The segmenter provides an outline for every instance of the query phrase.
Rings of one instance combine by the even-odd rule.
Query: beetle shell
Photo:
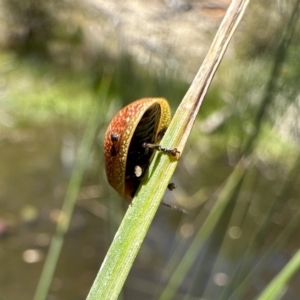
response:
[[[144,142],[154,144],[159,142],[171,121],[171,114],[169,105],[166,99],[162,98],[143,98],[128,105],[118,112],[111,121],[107,129],[104,140],[104,145],[105,167],[107,178],[110,184],[126,201],[130,202],[134,195],[143,177],[142,171],[147,169],[153,156],[154,149],[146,149],[142,146]],[[139,172],[139,176],[137,176],[137,169]]]

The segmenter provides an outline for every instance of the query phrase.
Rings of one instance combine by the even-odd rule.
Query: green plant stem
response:
[[[178,163],[177,159],[156,152],[156,154],[130,206],[127,211],[116,235],[96,278],[87,298],[89,300],[110,300],[117,299],[135,259],[139,249],[157,210],[170,179]],[[176,147],[182,152],[204,97],[232,36],[245,10],[249,0],[233,0],[223,20],[207,55],[192,84],[179,107],[161,143],[165,147],[172,148]]]
[[[279,299],[279,298],[283,291],[287,283],[294,274],[299,270],[300,266],[300,250],[298,250],[291,260],[289,262],[281,271],[271,282],[264,290],[261,295],[256,299],[259,300],[268,300]]]
[[[299,226],[300,212],[299,208],[297,211],[284,229],[272,244],[268,248],[268,249],[260,258],[255,264],[251,271],[247,275],[238,286],[231,295],[226,298],[231,300],[235,299],[239,299],[242,295],[243,292],[257,277],[259,273],[264,267],[276,249],[278,251],[286,242],[290,236]]]

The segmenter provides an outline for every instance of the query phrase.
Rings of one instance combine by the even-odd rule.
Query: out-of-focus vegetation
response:
[[[112,116],[119,108],[136,99],[151,96],[163,96],[169,100],[174,111],[187,89],[192,75],[202,62],[197,50],[203,55],[211,40],[219,20],[217,12],[224,9],[223,3],[214,9],[202,7],[197,1],[186,1],[187,6],[171,5],[171,1],[155,1],[145,9],[139,1],[121,4],[118,10],[112,11],[113,3],[104,2],[34,1],[2,0],[0,5],[0,189],[0,236],[0,261],[0,290],[4,299],[31,299],[41,272],[42,265],[75,159],[78,145],[92,109],[104,100],[101,96],[100,83],[107,78],[111,81],[107,101],[99,113],[99,124],[107,124]],[[247,151],[250,163],[244,178],[210,238],[194,262],[194,266],[178,290],[177,299],[200,297],[207,299],[253,299],[284,266],[299,247],[300,240],[297,234],[299,207],[299,65],[299,0],[277,2],[252,0],[245,17],[207,95],[189,142],[174,178],[178,189],[165,195],[168,201],[176,201],[191,213],[184,216],[166,208],[161,208],[125,287],[124,299],[157,299],[177,264],[172,265],[172,251],[183,249],[179,256],[181,260],[193,236],[199,229],[219,191],[241,156]],[[57,299],[85,298],[122,214],[114,204],[122,202],[108,187],[103,173],[102,150],[102,138],[105,127],[101,127],[91,157],[91,162],[84,178],[73,220],[50,292]],[[124,31],[129,19],[149,16],[144,11],[155,11],[157,17],[145,19],[134,33]],[[281,299],[296,299],[300,297],[299,278],[295,275]],[[181,43],[177,33],[183,19],[188,26],[181,33],[185,43]],[[162,23],[169,29],[161,37],[159,29]],[[27,256],[30,249],[36,256]],[[141,11],[126,17],[126,13]],[[193,49],[188,55],[183,49]]]

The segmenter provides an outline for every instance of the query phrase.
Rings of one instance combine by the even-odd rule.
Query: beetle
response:
[[[136,192],[145,172],[153,158],[154,150],[162,151],[176,157],[180,152],[175,148],[171,149],[160,147],[159,143],[171,121],[171,113],[169,105],[166,99],[162,98],[144,98],[133,102],[122,109],[113,117],[106,131],[104,139],[104,147],[105,169],[109,184],[118,192],[120,196],[130,203]]]

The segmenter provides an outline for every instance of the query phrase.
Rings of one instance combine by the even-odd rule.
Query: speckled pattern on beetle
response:
[[[171,121],[171,113],[169,105],[166,99],[162,98],[143,98],[128,105],[118,112],[111,121],[107,129],[104,140],[104,146],[105,168],[108,181],[110,184],[119,194],[123,198],[130,203],[150,162],[153,156],[154,149],[142,147],[144,143],[156,144],[159,143]]]

